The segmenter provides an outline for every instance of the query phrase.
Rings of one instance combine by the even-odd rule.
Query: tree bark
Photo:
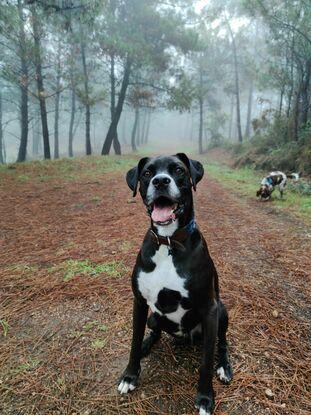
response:
[[[242,142],[243,140],[241,125],[241,119],[240,100],[239,79],[238,64],[237,51],[234,34],[233,34],[229,21],[227,21],[227,23],[229,30],[231,39],[232,47],[234,62],[235,84],[236,106],[237,124],[238,138],[239,142]]]
[[[109,154],[112,142],[115,136],[122,111],[127,90],[129,84],[129,80],[131,71],[131,62],[129,58],[127,58],[124,71],[122,83],[118,100],[113,119],[110,124],[102,150],[101,155],[105,155]]]
[[[252,106],[253,96],[253,79],[251,79],[249,90],[248,103],[247,112],[247,116],[245,132],[245,137],[248,138],[250,137],[251,127]]]
[[[199,154],[203,154],[203,97],[200,97],[199,100]]]
[[[3,148],[3,128],[2,119],[3,115],[2,108],[2,92],[0,87],[0,164],[2,164],[4,163]]]
[[[311,67],[311,59],[308,59],[306,63],[304,80],[302,84],[301,91],[301,124],[303,124],[307,123],[310,103],[310,93],[311,93],[310,89]]]
[[[76,112],[76,97],[75,86],[74,69],[73,64],[74,66],[74,56],[73,45],[71,45],[71,53],[70,72],[70,76],[71,98],[71,105],[70,122],[69,127],[68,148],[68,153],[69,157],[73,157],[74,154],[73,151],[74,127],[75,118]]]
[[[40,103],[40,109],[42,128],[43,141],[44,153],[44,158],[49,159],[51,158],[49,138],[48,122],[47,117],[46,100],[43,80],[42,71],[41,45],[40,36],[41,38],[41,29],[38,16],[36,10],[36,6],[32,6],[31,10],[32,12],[32,17],[33,31],[35,51],[35,65],[37,86],[39,103]]]
[[[139,116],[139,109],[137,105],[135,108],[135,117],[133,126],[131,136],[131,143],[132,151],[135,152],[137,151],[136,140],[137,127]]]
[[[149,139],[149,134],[151,122],[151,110],[149,107],[147,114],[146,128],[144,138],[144,143],[147,144]]]
[[[58,46],[57,62],[57,66],[56,85],[55,108],[54,121],[54,159],[58,159],[59,157],[59,115],[60,93],[60,88],[61,70],[61,66],[60,55],[61,51],[60,46],[60,40]]]
[[[229,129],[229,134],[228,132],[229,139],[231,142],[232,136],[233,119],[234,111],[234,95],[232,95],[231,98],[230,108],[230,112]]]
[[[25,37],[25,30],[24,23],[23,8],[21,0],[18,0],[19,26],[19,42],[21,66],[21,74],[19,87],[21,96],[20,107],[20,118],[21,136],[17,160],[17,162],[22,162],[26,160],[28,137],[28,75],[28,69],[26,48]]]
[[[115,75],[115,57],[113,52],[111,55],[110,75],[111,89],[111,104],[110,108],[111,112],[111,122],[113,120],[116,108],[115,107],[115,86],[116,82]],[[116,133],[115,136],[113,140],[113,147],[116,155],[121,155],[121,146],[118,137],[118,133],[116,129]]]
[[[91,115],[90,108],[89,85],[88,72],[86,62],[86,57],[84,40],[82,38],[83,34],[82,33],[81,35],[81,44],[80,42],[81,50],[81,54],[83,70],[84,78],[84,91],[85,97],[84,95],[85,107],[85,127],[86,125],[85,135],[86,155],[91,155],[92,151],[91,146],[90,131]],[[83,32],[80,28],[81,33]]]

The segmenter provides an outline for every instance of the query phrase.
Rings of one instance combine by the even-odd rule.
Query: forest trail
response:
[[[1,176],[0,190],[3,195],[0,202],[0,264],[0,413],[4,415],[56,414],[69,415],[131,414],[136,415],[167,414],[186,415],[195,414],[194,401],[200,356],[199,349],[180,345],[165,335],[144,363],[139,388],[129,396],[117,396],[116,383],[126,364],[130,345],[132,297],[130,283],[130,274],[143,236],[148,226],[148,218],[139,197],[133,200],[124,180],[124,167],[115,171],[107,171],[103,174],[89,172],[69,180],[46,176],[45,180],[17,180],[16,173]],[[310,245],[311,231],[306,224],[290,216],[271,209],[271,205],[240,197],[206,174],[195,194],[196,217],[220,276],[221,293],[230,315],[229,343],[234,371],[234,380],[230,386],[224,386],[215,379],[217,415],[271,414],[276,415],[308,415],[311,410],[311,403],[306,384],[310,378],[310,356],[308,342],[308,303],[310,299]]]

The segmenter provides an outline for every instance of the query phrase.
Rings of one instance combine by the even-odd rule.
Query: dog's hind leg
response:
[[[228,384],[233,378],[233,374],[229,358],[228,351],[228,347],[226,338],[226,334],[228,327],[228,314],[226,309],[223,303],[219,300],[218,306],[219,308],[218,339],[218,355],[217,374],[221,382]]]
[[[149,318],[148,319],[147,324],[151,331],[147,337],[143,341],[141,353],[142,353],[142,357],[145,357],[149,355],[154,344],[158,342],[161,336],[161,330],[159,327],[158,323],[154,314],[151,314]]]

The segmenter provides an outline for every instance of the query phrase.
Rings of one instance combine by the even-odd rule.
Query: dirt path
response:
[[[116,381],[126,363],[131,333],[130,321],[131,305],[130,273],[140,243],[149,222],[140,201],[132,199],[120,172],[111,172],[100,178],[86,177],[73,181],[19,182],[11,175],[0,183],[0,191],[7,195],[0,200],[1,227],[0,232],[0,319],[6,336],[0,335],[0,413],[5,415],[40,414],[96,415],[105,414],[195,414],[193,407],[200,355],[199,350],[178,345],[165,335],[143,366],[141,385],[130,397],[119,397],[116,393]],[[229,338],[235,376],[231,386],[224,386],[215,381],[217,397],[217,414],[239,415],[244,414],[310,414],[311,403],[307,393],[307,383],[310,378],[310,355],[308,347],[308,303],[310,299],[310,231],[301,223],[282,215],[255,201],[238,198],[208,176],[199,185],[195,200],[198,222],[204,234],[220,275],[222,296],[229,309],[231,322]],[[267,397],[266,389],[271,389],[273,396]]]

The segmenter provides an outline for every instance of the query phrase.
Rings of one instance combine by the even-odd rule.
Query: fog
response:
[[[95,154],[119,154],[169,151],[179,149],[202,153],[215,146],[251,142],[259,137],[282,135],[285,143],[289,141],[298,142],[310,120],[310,75],[311,71],[310,8],[305,1],[296,1],[295,5],[255,0],[249,2],[231,1],[194,1],[182,0],[171,2],[131,0],[102,2],[79,0],[72,2],[63,0],[39,1],[32,0],[18,1],[1,2],[0,63],[0,163]]]

